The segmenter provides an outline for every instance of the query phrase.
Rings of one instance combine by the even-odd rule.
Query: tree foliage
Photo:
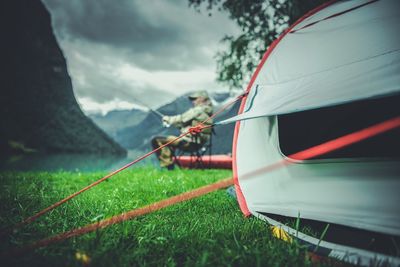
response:
[[[242,88],[244,82],[248,81],[267,48],[287,27],[308,11],[328,0],[188,0],[190,5],[199,11],[204,5],[210,16],[214,10],[228,12],[231,19],[235,21],[243,32],[238,36],[225,36],[222,40],[230,45],[226,51],[219,51],[216,56],[217,64],[218,80],[227,84],[232,88]]]

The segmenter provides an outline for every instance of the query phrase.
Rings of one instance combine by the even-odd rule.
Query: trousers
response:
[[[174,164],[174,151],[178,148],[185,151],[195,151],[199,148],[199,144],[182,139],[179,139],[164,147],[157,151],[156,154],[159,160],[161,167],[167,167]],[[177,138],[177,136],[169,135],[171,136],[157,136],[153,138],[151,142],[153,149],[157,149],[161,146],[166,144]]]

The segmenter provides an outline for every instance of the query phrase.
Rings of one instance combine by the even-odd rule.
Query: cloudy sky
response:
[[[193,8],[189,8],[187,0],[120,0],[116,1],[102,0],[42,0],[51,13],[53,26],[57,38],[66,58],[76,97],[86,114],[99,111],[104,113],[112,109],[131,108],[140,103],[145,103],[153,107],[163,104],[186,92],[202,89],[213,91],[226,89],[224,85],[216,83],[216,66],[214,57],[217,51],[223,49],[224,45],[219,41],[227,34],[238,34],[239,30],[226,14],[215,11],[210,18],[205,11],[198,13]]]

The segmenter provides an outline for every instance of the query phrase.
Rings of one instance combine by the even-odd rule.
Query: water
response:
[[[126,157],[106,155],[86,154],[51,154],[45,155],[41,154],[21,155],[13,156],[0,162],[0,171],[64,171],[81,172],[104,171],[112,171],[124,166],[125,165],[148,152],[145,152],[130,150]],[[147,158],[131,166],[130,168],[134,168],[140,166],[156,166],[157,161],[154,155],[152,155]]]

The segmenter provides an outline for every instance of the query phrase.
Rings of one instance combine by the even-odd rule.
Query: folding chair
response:
[[[188,155],[190,159],[189,168],[193,168],[202,169],[207,168],[210,166],[210,162],[212,150],[212,135],[214,134],[211,134],[209,139],[205,144],[201,145],[197,145],[196,142],[192,142],[194,143],[189,147],[178,146],[173,152],[174,154],[174,162],[180,167],[182,167],[180,161],[179,162],[179,157],[186,155]],[[204,161],[203,156],[207,154],[205,153],[208,151],[210,156],[208,161]],[[192,137],[195,138],[197,137]]]

